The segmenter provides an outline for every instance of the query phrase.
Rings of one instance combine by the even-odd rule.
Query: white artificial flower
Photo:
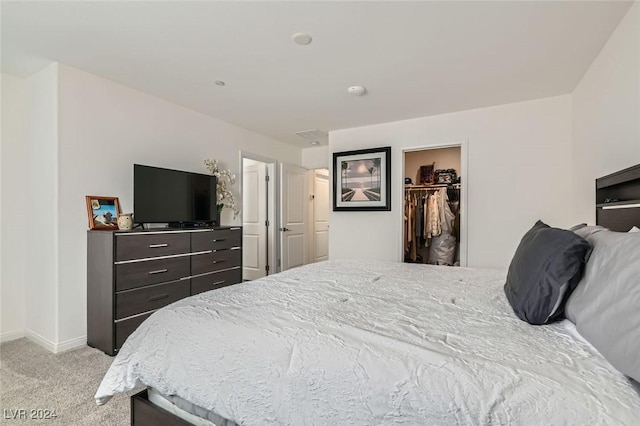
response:
[[[220,170],[217,159],[206,159],[204,162],[205,166],[211,174],[217,178],[217,202],[218,206],[222,205],[222,208],[231,208],[234,212],[234,220],[240,212],[236,207],[232,192],[226,186],[235,184],[236,176],[229,170]]]

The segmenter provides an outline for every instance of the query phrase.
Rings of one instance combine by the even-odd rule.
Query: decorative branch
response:
[[[218,161],[215,159],[206,159],[204,162],[205,166],[212,175],[216,176],[217,180],[217,186],[216,190],[217,194],[217,203],[218,211],[221,212],[224,207],[233,209],[235,219],[241,211],[237,207],[232,193],[229,187],[237,182],[234,174],[232,174],[230,170],[221,170]]]

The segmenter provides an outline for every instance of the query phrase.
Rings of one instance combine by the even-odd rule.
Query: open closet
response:
[[[425,263],[439,265],[460,266],[461,209],[463,177],[461,175],[461,146],[408,151],[404,153],[405,184],[404,189],[403,260],[410,263]]]

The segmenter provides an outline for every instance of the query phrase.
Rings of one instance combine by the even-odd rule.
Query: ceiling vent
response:
[[[314,140],[325,138],[329,135],[328,134],[320,130],[316,129],[309,129],[311,130],[300,131],[295,134],[305,139]]]

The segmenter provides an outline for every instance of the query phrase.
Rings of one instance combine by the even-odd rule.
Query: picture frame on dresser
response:
[[[85,197],[86,199],[86,203],[88,218],[89,230],[114,230],[118,229],[117,220],[121,212],[119,201],[118,197],[100,196],[89,195]]]

